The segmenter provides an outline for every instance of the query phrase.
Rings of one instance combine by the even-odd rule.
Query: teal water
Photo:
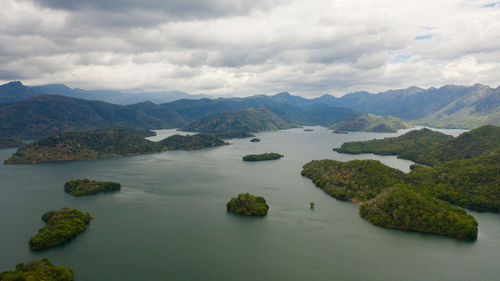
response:
[[[479,237],[476,242],[467,242],[445,237],[386,229],[374,226],[360,218],[356,204],[336,200],[317,188],[307,179],[300,176],[301,166],[311,160],[328,158],[342,160],[375,158],[393,167],[407,171],[411,162],[387,156],[361,155],[342,155],[331,150],[346,141],[388,137],[396,134],[358,133],[338,135],[320,127],[314,127],[314,132],[305,132],[301,129],[259,133],[260,143],[252,143],[247,139],[230,140],[231,146],[188,152],[181,151],[108,159],[27,165],[0,165],[0,271],[13,269],[16,263],[47,257],[56,264],[74,269],[77,281],[144,280],[498,280],[500,275],[500,215],[472,212],[480,224]],[[66,244],[39,252],[29,251],[27,241],[44,224],[39,218],[45,211],[62,207],[71,207],[86,211],[95,217],[88,230]],[[227,213],[225,207],[227,200],[241,192],[248,192],[265,197],[270,205],[270,212],[266,218],[249,218]],[[63,192],[63,184],[70,179],[84,177],[121,182],[123,187],[121,192],[76,198]],[[240,161],[243,155],[264,152],[280,152],[286,157],[275,161],[251,163]],[[0,161],[6,159],[15,149],[0,150]],[[317,203],[314,210],[309,209],[309,201]],[[160,138],[173,131],[161,131]],[[459,130],[446,131],[456,134]]]

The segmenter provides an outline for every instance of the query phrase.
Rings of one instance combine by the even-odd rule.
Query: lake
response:
[[[302,165],[314,159],[335,159],[343,161],[355,159],[374,159],[407,172],[412,162],[389,156],[339,154],[331,150],[346,141],[375,139],[402,134],[363,133],[335,134],[323,127],[309,127],[312,132],[295,129],[255,134],[263,141],[254,144],[247,139],[232,139],[229,146],[190,152],[180,151],[107,159],[24,165],[0,165],[0,271],[13,269],[17,263],[47,257],[55,264],[67,266],[75,271],[76,281],[144,280],[498,280],[500,273],[500,218],[498,214],[471,212],[479,222],[479,234],[476,243],[441,236],[386,229],[374,226],[359,217],[357,204],[335,200],[300,175]],[[29,251],[28,241],[44,224],[40,218],[44,212],[62,207],[69,207],[88,212],[95,217],[86,231],[66,244],[37,252]],[[270,205],[268,216],[263,218],[249,218],[225,212],[225,206],[229,199],[243,192],[264,196]],[[119,192],[76,198],[62,191],[64,183],[73,178],[86,178],[121,182],[123,189]],[[279,160],[263,162],[242,162],[243,155],[264,152],[278,152],[286,156]],[[9,157],[16,149],[0,149],[0,162]],[[172,130],[160,130],[156,140],[176,132]],[[461,130],[445,130],[450,134],[458,135]],[[316,209],[308,209],[311,201],[315,201]]]

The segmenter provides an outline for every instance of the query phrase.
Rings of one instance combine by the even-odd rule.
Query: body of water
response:
[[[500,218],[498,214],[471,212],[479,222],[479,236],[477,242],[468,242],[441,236],[392,230],[374,226],[359,217],[357,204],[335,200],[300,175],[302,165],[314,159],[335,159],[343,161],[354,159],[376,159],[407,172],[411,162],[391,156],[359,155],[345,155],[331,151],[346,141],[363,140],[393,136],[398,134],[365,133],[333,134],[323,127],[310,127],[315,130],[307,133],[302,129],[257,133],[262,142],[252,143],[247,139],[233,139],[228,146],[191,152],[180,151],[107,159],[24,165],[0,165],[0,271],[13,269],[17,263],[47,257],[55,264],[67,266],[75,271],[76,281],[147,280],[461,280],[498,280],[500,273],[498,262],[500,255]],[[62,207],[69,207],[88,212],[95,217],[87,230],[66,244],[37,252],[29,251],[28,240],[44,225],[40,218],[44,212]],[[76,198],[62,191],[64,183],[73,178],[86,178],[121,182],[123,189],[119,192]],[[225,206],[229,199],[243,192],[264,196],[270,205],[268,217],[252,218],[227,213]],[[261,162],[242,162],[244,154],[276,152],[286,155],[281,160]],[[16,149],[0,149],[0,162],[9,157]],[[176,132],[161,130],[155,140]],[[317,203],[314,210],[308,209],[311,201]],[[456,134],[461,131],[452,130],[446,132]]]

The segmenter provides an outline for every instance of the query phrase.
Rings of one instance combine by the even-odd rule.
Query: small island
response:
[[[315,131],[313,129],[307,128],[308,129],[304,129],[303,131],[308,132]]]
[[[280,159],[280,158],[285,156],[278,153],[264,153],[262,154],[253,154],[247,155],[243,157],[243,161],[263,161]]]
[[[25,263],[20,263],[16,265],[16,269],[11,271],[5,271],[0,274],[0,280],[5,281],[16,281],[31,280],[35,281],[39,280],[56,281],[74,281],[73,270],[67,268],[63,266],[56,266],[52,264],[48,258],[43,258],[24,264]]]
[[[332,131],[332,133],[337,134],[349,134],[347,132],[336,129]]]
[[[255,196],[248,193],[243,193],[236,197],[232,198],[226,205],[227,211],[242,215],[249,216],[266,216],[269,208],[269,206],[266,201],[262,196]]]
[[[75,209],[61,208],[63,209],[49,211],[42,216],[42,220],[47,223],[47,226],[39,230],[37,234],[30,239],[29,243],[30,249],[37,250],[61,244],[76,236],[87,229],[90,222],[93,218],[88,213],[84,213]]]
[[[106,192],[120,190],[121,188],[121,183],[112,182],[92,181],[88,178],[81,180],[79,179],[71,180],[65,183],[64,188],[65,192],[69,193],[74,196],[81,196],[86,195],[95,194],[99,192]]]
[[[258,142],[262,141],[258,138],[254,138],[249,141],[251,142]]]

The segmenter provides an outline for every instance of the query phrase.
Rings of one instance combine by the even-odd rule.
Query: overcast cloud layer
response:
[[[500,2],[448,0],[430,1],[304,0],[240,0],[121,0],[3,0],[0,12],[0,82],[20,80],[29,85],[53,83],[60,83],[88,89],[157,90],[178,90],[194,93],[232,94],[239,96],[287,91],[304,96],[316,96],[326,93],[339,94],[362,90],[377,91],[414,86],[426,87],[453,84],[469,85],[480,82],[497,88],[500,83]]]

